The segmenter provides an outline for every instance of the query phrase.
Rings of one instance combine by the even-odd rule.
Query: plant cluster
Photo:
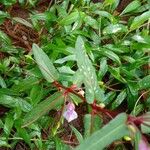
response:
[[[78,150],[82,150],[121,149],[126,150],[130,147],[141,150],[148,150],[150,147],[148,143],[150,130],[150,115],[149,111],[150,107],[150,40],[150,0],[134,0],[127,5],[121,12],[118,9],[120,2],[119,0],[105,0],[96,4],[89,0],[41,1],[35,0],[3,0],[0,3],[0,33],[0,87],[0,148],[16,149],[21,146],[31,149],[48,150],[48,149],[65,150],[73,149]],[[14,15],[15,8],[23,10],[24,14],[23,17]],[[43,9],[37,8],[44,5]]]

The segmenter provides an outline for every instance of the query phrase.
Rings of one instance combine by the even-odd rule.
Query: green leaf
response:
[[[146,126],[142,124],[141,127],[142,133],[147,134],[149,134],[150,132],[150,127]]]
[[[9,17],[9,14],[7,12],[1,11],[0,12],[0,19],[4,18]]]
[[[116,0],[105,0],[104,3],[107,7],[107,5],[113,5],[111,4],[115,3]]]
[[[118,107],[123,101],[126,97],[127,96],[126,91],[127,90],[122,90],[124,91],[121,91],[119,95],[118,95],[116,99],[112,104],[112,109],[114,109]]]
[[[42,86],[36,85],[34,87],[33,85],[33,89],[32,87],[30,94],[30,97],[32,101],[32,104],[35,105],[41,100],[44,94],[44,90]]]
[[[112,101],[112,99],[113,101],[116,95],[116,92],[111,92],[113,91],[109,92],[110,93],[106,94],[105,99],[103,102],[106,106],[107,105],[111,103]]]
[[[11,147],[5,140],[1,140],[0,138],[0,147],[6,147],[11,148]]]
[[[135,35],[131,38],[140,43],[143,43],[148,44],[149,42],[147,39],[140,35],[137,34]],[[148,39],[149,39],[149,38],[148,37]]]
[[[48,98],[35,106],[30,112],[25,115],[24,122],[22,127],[25,127],[33,123],[34,122],[47,112],[51,110],[51,109],[55,109],[58,105],[59,106],[63,103],[64,99],[62,95],[62,93],[58,93],[58,92],[52,95]]]
[[[122,12],[120,15],[122,15],[128,13],[129,13],[135,10],[141,6],[141,4],[139,0],[135,0],[133,1],[129,4],[127,6]]]
[[[99,100],[104,98],[103,91],[99,88],[97,78],[94,67],[93,68],[92,63],[89,58],[87,54],[86,53],[85,47],[84,46],[84,42],[80,36],[77,39],[75,46],[76,51],[75,52],[76,57],[77,61],[77,63],[79,70],[83,75],[84,77],[83,81],[85,85],[86,92],[85,95],[86,93],[86,98],[88,103],[93,103],[94,99],[99,99]]]
[[[7,137],[8,137],[10,133],[13,126],[14,120],[12,115],[10,114],[9,113],[5,119],[4,130],[5,134],[6,132]]]
[[[121,24],[114,24],[116,25],[111,24],[110,25],[105,28],[104,27],[103,34],[105,35],[110,34],[114,34],[122,32],[127,32],[128,31],[126,26],[125,26]]]
[[[86,138],[90,136],[91,134],[91,114],[86,114],[84,117],[84,121],[83,119],[84,125],[84,138]]]
[[[126,123],[127,119],[127,115],[124,113],[121,114],[116,117],[116,118],[111,121],[101,129],[93,134],[82,142],[75,150],[92,150],[103,150],[103,149],[114,141],[119,139],[126,135],[129,135],[129,132]]]
[[[7,45],[11,45],[11,40],[9,38],[4,32],[0,31],[0,41],[1,41],[7,44]]]
[[[0,85],[2,88],[6,88],[7,87],[5,82],[3,78],[0,76]]]
[[[100,51],[101,55],[103,55],[109,58],[117,63],[119,64],[117,65],[121,65],[121,62],[119,56],[113,52],[107,49],[103,49]]]
[[[38,84],[39,82],[39,80],[37,78],[33,77],[28,77],[24,79],[19,82],[18,80],[18,83],[16,85],[12,86],[12,89],[17,92],[23,92],[27,90],[30,90],[33,86]]]
[[[90,16],[86,16],[84,19],[85,24],[89,25],[90,26],[94,29],[99,29],[99,26],[97,21],[95,20],[97,19],[95,19]]]
[[[29,134],[27,132],[25,128],[21,128],[22,119],[18,119],[20,120],[16,120],[15,123],[15,127],[19,136],[19,137],[23,138],[23,139],[30,147],[31,143],[31,139],[30,141],[31,138]]]
[[[101,118],[97,115],[86,114],[84,117],[84,138],[87,138],[88,137],[93,133],[98,130],[99,130],[102,125],[102,121],[103,122]]]
[[[115,20],[113,15],[112,15],[109,13],[105,11],[101,11],[97,10],[93,13],[100,15],[98,16],[102,17],[106,17],[107,18],[112,22]]]
[[[141,15],[136,17],[135,17],[130,27],[130,30],[133,30],[137,28],[140,28],[141,25],[150,18],[150,10],[145,12]]]
[[[108,70],[108,67],[106,58],[105,57],[101,59],[99,72],[98,75],[100,79],[101,81],[102,79]]]
[[[0,104],[4,106],[12,108],[17,107],[21,108],[22,111],[27,112],[31,109],[31,105],[29,103],[22,99],[18,97],[19,98],[17,98],[3,94],[0,94]]]
[[[138,84],[140,89],[140,90],[145,89],[146,89],[150,88],[150,75],[147,76],[140,80]]]
[[[68,66],[61,66],[63,67],[59,67],[57,68],[60,73],[72,74],[76,73]]]
[[[62,64],[66,62],[67,61],[75,61],[76,59],[75,55],[69,55],[63,58],[57,59],[54,63]]]
[[[124,83],[126,83],[126,81],[120,74],[120,68],[109,67],[109,70],[112,75],[118,80]]]
[[[78,141],[80,142],[78,143],[82,143],[83,139],[82,135],[81,134],[76,128],[71,125],[70,126],[76,136]]]
[[[59,75],[58,72],[53,65],[53,64],[48,57],[41,48],[37,47],[39,46],[35,44],[33,44],[33,48],[32,48],[35,59],[43,75],[48,82],[52,82],[58,79]]]
[[[69,25],[70,25],[74,22],[75,22],[79,19],[80,15],[78,11],[74,11],[76,12],[73,12],[67,16],[62,19],[59,23],[64,26]]]

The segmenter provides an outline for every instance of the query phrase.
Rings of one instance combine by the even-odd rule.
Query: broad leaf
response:
[[[24,119],[24,122],[22,127],[25,127],[29,125],[34,122],[43,115],[47,112],[52,109],[54,109],[58,106],[59,106],[63,103],[64,99],[63,98],[62,93],[56,93],[50,96],[50,97],[38,104],[28,113],[26,115]]]
[[[52,82],[55,80],[57,80],[59,76],[58,72],[53,65],[53,64],[50,60],[48,56],[46,55],[42,49],[37,46],[39,45],[33,44],[33,48],[32,48],[35,59],[43,75],[47,81]]]
[[[149,75],[145,77],[139,81],[139,88],[142,89],[146,89],[150,88],[150,75]]]
[[[17,107],[19,107],[22,111],[27,112],[31,109],[31,105],[29,103],[22,99],[18,97],[19,98],[17,98],[3,94],[1,92],[0,97],[0,105],[2,105],[6,107],[12,108]]]
[[[77,11],[71,13],[70,14],[62,19],[59,23],[62,25],[70,25],[74,22],[75,22],[79,19],[80,15],[81,14]]]
[[[111,22],[114,20],[114,16],[109,13],[105,11],[101,11],[97,10],[93,13],[100,15],[99,16],[108,18]]]
[[[135,17],[130,27],[130,30],[133,30],[140,27],[142,24],[150,18],[150,10],[148,11],[143,13],[142,15]]]
[[[121,24],[114,24],[116,25],[111,24],[110,25],[105,28],[104,27],[103,34],[107,35],[108,34],[114,34],[122,32],[127,32],[127,27]]]
[[[93,103],[94,99],[99,99],[99,100],[101,99],[102,100],[104,96],[102,90],[99,88],[97,78],[94,67],[93,68],[92,63],[89,58],[87,54],[86,53],[85,47],[84,46],[84,42],[81,37],[78,37],[76,42],[75,49],[76,50],[75,53],[77,61],[77,64],[80,71],[83,75],[84,77],[83,81],[85,85],[86,93],[86,98],[88,103]]]
[[[135,10],[141,6],[141,4],[139,0],[135,0],[133,1],[124,9],[120,15],[121,15],[131,12]]]
[[[109,123],[103,127],[103,128],[96,132],[91,136],[81,143],[75,150],[103,150],[103,149],[114,141],[119,139],[126,135],[130,134],[129,133],[126,123],[127,119],[127,115],[124,113],[123,113],[119,115]]]

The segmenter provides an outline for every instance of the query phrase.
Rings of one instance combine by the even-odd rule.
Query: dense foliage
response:
[[[0,90],[0,147],[8,149],[32,149],[47,150],[51,149],[62,150],[76,149],[77,150],[92,150],[111,149],[120,150],[137,149],[148,148],[150,117],[150,59],[149,55],[150,47],[150,0],[138,0],[128,1],[122,10],[119,9],[120,0],[105,0],[102,2],[94,3],[89,0],[79,0],[51,1],[45,0],[41,1],[35,0],[2,0],[0,3]]]

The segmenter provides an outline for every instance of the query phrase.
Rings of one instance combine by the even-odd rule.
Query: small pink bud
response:
[[[78,116],[75,110],[75,105],[71,102],[69,102],[66,107],[66,110],[63,115],[65,119],[69,122],[70,122],[78,117]]]

